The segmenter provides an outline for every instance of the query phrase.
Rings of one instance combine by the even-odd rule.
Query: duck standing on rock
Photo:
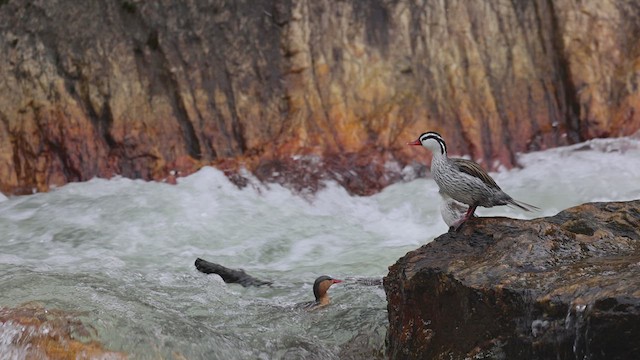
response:
[[[435,132],[425,132],[416,140],[407,145],[421,145],[432,152],[431,173],[440,190],[441,194],[469,206],[465,215],[460,219],[451,225],[457,230],[465,222],[474,215],[475,209],[479,206],[490,208],[494,206],[505,205],[515,206],[526,211],[539,210],[537,207],[515,200],[503,191],[481,166],[475,162],[469,160],[457,158],[451,158],[447,157],[446,145],[441,135]]]

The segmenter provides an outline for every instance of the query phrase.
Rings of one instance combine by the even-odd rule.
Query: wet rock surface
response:
[[[640,352],[640,200],[627,202],[590,203],[571,208],[551,217],[528,220],[501,218],[478,218],[470,220],[458,233],[452,232],[442,235],[423,247],[408,253],[392,266],[384,280],[390,323],[387,335],[387,353],[393,359],[632,359]]]
[[[243,167],[260,178],[314,191],[323,179],[336,180],[354,194],[369,194],[402,177],[399,169],[414,164],[415,152],[403,145],[427,129],[439,131],[446,137],[450,154],[466,154],[490,168],[516,166],[516,153],[564,145],[595,137],[630,135],[640,128],[640,58],[638,49],[640,6],[628,0],[495,1],[490,3],[470,1],[299,0],[177,1],[38,1],[0,0],[0,90],[0,191],[6,194],[29,193],[72,182],[116,175],[173,182],[205,165],[215,164],[241,185],[245,181],[238,174]]]
[[[126,354],[107,350],[98,342],[90,339],[95,336],[95,329],[84,325],[79,319],[79,315],[54,309],[47,309],[36,303],[28,303],[15,308],[0,308],[0,357],[14,359],[53,359],[57,360],[88,359],[103,359],[120,360],[128,358]]]

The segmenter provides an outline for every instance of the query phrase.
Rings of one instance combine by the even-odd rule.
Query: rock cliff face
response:
[[[493,168],[496,164],[515,165],[514,153],[551,147],[594,137],[628,135],[640,128],[640,22],[640,5],[626,0],[445,1],[373,0],[246,0],[74,1],[0,0],[0,137],[0,192],[23,193],[69,182],[120,174],[133,178],[162,179],[175,169],[185,175],[206,164],[215,164],[241,183],[236,171],[243,165],[262,179],[292,183],[295,187],[313,189],[322,178],[335,178],[354,193],[367,194],[399,178],[399,170],[416,155],[403,145],[427,129],[443,132],[453,153],[466,153]]]
[[[444,234],[428,244],[407,254],[391,267],[384,283],[388,301],[389,325],[387,336],[387,351],[392,359],[630,359],[640,354],[640,200],[628,202],[586,204],[566,210],[555,216],[527,221],[502,218],[478,218],[470,220],[459,233]]]

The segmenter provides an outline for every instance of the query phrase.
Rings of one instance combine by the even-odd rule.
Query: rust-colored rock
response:
[[[86,326],[72,314],[58,310],[45,308],[35,303],[29,303],[16,308],[0,308],[0,331],[4,340],[0,347],[3,356],[20,355],[20,358],[33,359],[67,360],[86,359],[128,359],[125,354],[106,350],[101,344],[96,341],[80,342],[76,337],[88,338],[94,335],[95,330]]]
[[[640,200],[629,202],[591,203],[568,209],[552,217],[529,220],[519,220],[504,218],[474,218],[464,225],[460,232],[444,234],[428,244],[407,254],[391,267],[384,283],[388,301],[389,325],[387,336],[388,355],[395,359],[632,359],[640,352]]]
[[[335,178],[354,193],[368,194],[399,178],[399,168],[411,163],[416,153],[402,145],[427,129],[439,131],[447,138],[451,153],[466,153],[489,167],[516,165],[514,154],[572,143],[594,137],[629,135],[640,128],[640,24],[640,7],[632,1],[619,0],[449,1],[323,0],[153,1],[7,1],[0,1],[0,129],[0,191],[8,194],[47,190],[50,186],[119,174],[126,177],[163,180],[173,171],[185,176],[204,165],[226,163],[258,173],[260,178],[291,181],[296,188],[314,189],[315,183],[304,183],[304,179]],[[299,159],[320,158],[321,165],[297,167]],[[279,167],[291,172],[277,175],[266,171]],[[385,167],[384,160],[399,166]]]

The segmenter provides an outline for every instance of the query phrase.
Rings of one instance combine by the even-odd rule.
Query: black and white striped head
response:
[[[407,143],[410,145],[421,145],[426,148],[430,150],[435,154],[446,155],[446,146],[445,142],[441,136],[441,135],[435,132],[426,132],[421,134],[417,140],[413,142]]]

